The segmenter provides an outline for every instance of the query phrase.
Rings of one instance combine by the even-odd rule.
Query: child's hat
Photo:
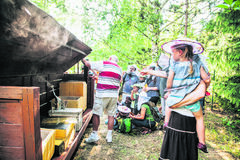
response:
[[[147,75],[140,74],[139,78],[140,77],[147,78]]]
[[[123,113],[130,113],[131,111],[128,107],[124,106],[118,106],[118,110]]]
[[[160,47],[166,52],[172,54],[172,50],[171,47],[178,44],[182,44],[185,45],[183,44],[191,45],[193,48],[193,53],[196,54],[200,54],[204,51],[204,47],[199,42],[191,40],[192,39],[176,39],[178,40],[173,40],[165,43]]]

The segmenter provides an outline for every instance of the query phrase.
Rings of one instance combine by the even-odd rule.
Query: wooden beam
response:
[[[22,110],[23,123],[24,137],[24,141],[26,160],[38,159],[42,159],[41,144],[41,142],[39,145],[38,141],[41,141],[40,128],[40,115],[39,96],[39,88],[37,87],[32,87],[32,89],[24,88],[23,89],[23,101],[21,102],[23,111]]]
[[[19,87],[12,87],[0,86],[0,99],[21,99],[23,98],[22,91],[21,87],[17,88]]]

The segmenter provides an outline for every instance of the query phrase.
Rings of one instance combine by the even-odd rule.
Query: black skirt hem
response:
[[[198,141],[196,130],[196,122],[195,117],[190,117],[184,116],[176,112],[172,111],[168,126],[171,128],[167,128],[164,137],[163,141],[160,155],[161,159],[180,160],[197,160],[198,158],[198,151],[197,147]]]

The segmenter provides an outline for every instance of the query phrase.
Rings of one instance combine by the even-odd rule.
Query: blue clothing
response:
[[[184,108],[188,109],[192,112],[198,112],[200,109],[201,108],[200,101],[197,101],[197,102],[187,106],[184,106]]]
[[[164,78],[160,77],[160,85],[159,86],[160,90],[159,88],[160,92],[161,98],[163,98],[165,93],[166,86],[167,82],[167,78]],[[169,67],[165,67],[165,68],[161,70],[164,71],[168,74],[169,72]]]
[[[159,89],[160,86],[160,77],[151,76],[150,79],[147,80],[147,83],[148,87],[157,87],[158,89],[159,90],[151,90],[147,91],[147,96],[150,97],[159,97],[160,96],[159,92],[160,88]]]
[[[162,113],[164,117],[165,115],[165,109],[166,99],[164,99],[164,96],[167,82],[167,78],[164,78],[160,77],[160,86],[159,84],[160,92],[161,99]],[[163,69],[162,70],[162,71],[166,71],[167,75],[169,72],[169,67],[170,66],[166,67]]]
[[[133,84],[138,83],[139,79],[137,75],[134,73],[130,73],[132,74],[125,74],[123,77],[123,84],[124,82],[123,89],[123,93],[131,94],[132,88],[133,90],[132,86]]]
[[[193,91],[199,84],[201,79],[200,74],[200,69],[203,64],[198,56],[199,55],[194,55],[192,63],[193,69],[193,73],[191,74],[189,74],[190,61],[181,62],[173,61],[172,62],[170,66],[170,71],[171,69],[174,73],[174,77],[172,85],[172,89],[170,94],[167,99],[167,106],[171,106],[178,103],[179,102],[189,93]],[[173,88],[178,88],[181,87],[183,87],[179,89],[175,89]]]

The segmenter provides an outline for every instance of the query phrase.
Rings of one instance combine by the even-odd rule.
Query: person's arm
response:
[[[211,80],[210,76],[207,74],[203,67],[201,67],[200,70],[201,79],[205,82],[206,86],[206,88],[208,88],[210,84]]]
[[[169,89],[173,88],[172,87],[173,80],[174,76],[174,72],[171,70],[170,69],[169,74],[167,81],[167,84],[166,88]]]
[[[160,86],[159,88],[160,82],[160,77],[157,77],[156,75],[155,80],[151,80],[156,82],[154,84],[152,87],[148,87],[147,86],[146,91],[156,91],[160,90]]]
[[[154,90],[157,91],[158,89],[158,87],[146,87],[146,92],[150,90]]]
[[[134,97],[134,90],[132,90],[131,93],[131,99],[132,101],[135,100]]]
[[[121,78],[120,83],[123,84],[126,76],[126,74],[127,73],[123,72]]]
[[[166,87],[167,89],[171,89],[172,87],[173,80],[174,76],[174,72],[171,70],[170,69],[169,74],[167,81]],[[164,99],[167,99],[171,92],[170,90],[164,95]]]
[[[91,66],[89,62],[84,58],[83,57],[82,61],[84,64],[85,65],[90,69],[91,69]]]
[[[132,116],[133,115],[129,115],[130,118],[142,120],[145,118],[146,108],[142,107],[141,110],[140,116],[136,115]]]
[[[83,64],[87,66],[88,67],[91,72],[92,70],[93,76],[90,76],[94,79],[97,79],[98,74],[94,71],[96,70],[91,69],[91,65],[90,62],[84,59],[82,59]]]
[[[189,105],[199,100],[205,96],[206,88],[206,83],[205,85],[204,81],[200,81],[200,83],[197,88],[186,96],[183,100],[176,104],[170,107],[170,108],[174,109],[172,108],[176,108],[184,106]]]
[[[158,69],[158,71],[146,69],[145,69],[141,71],[141,74],[146,75],[148,74],[160,77],[165,78],[167,78],[167,73],[164,71],[159,71]]]

